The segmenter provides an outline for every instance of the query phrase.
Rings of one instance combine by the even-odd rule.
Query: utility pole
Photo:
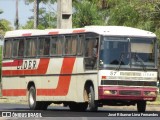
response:
[[[37,29],[38,25],[38,20],[39,16],[38,18],[39,14],[39,0],[34,0],[34,29]]]
[[[67,29],[68,28],[72,28],[72,0],[57,0],[57,28],[66,28]]]
[[[18,0],[16,0],[16,13],[15,26],[16,31],[19,27],[19,23],[18,12]]]

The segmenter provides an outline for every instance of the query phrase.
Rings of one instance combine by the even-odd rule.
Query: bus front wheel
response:
[[[140,112],[145,112],[146,108],[146,101],[138,101],[137,104],[137,111]]]
[[[97,111],[98,109],[98,105],[96,100],[95,102],[95,93],[93,87],[94,86],[90,86],[88,92],[88,106],[90,111]]]

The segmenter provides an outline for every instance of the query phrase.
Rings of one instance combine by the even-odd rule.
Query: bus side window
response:
[[[5,40],[4,53],[4,58],[11,58],[12,54],[12,40]]]
[[[20,39],[19,41],[18,52],[18,57],[23,57],[24,53],[24,39]]]
[[[48,38],[45,38],[44,45],[44,55],[49,55],[50,47],[50,38],[46,37]]]
[[[65,39],[65,55],[76,55],[77,49],[77,36],[75,35],[71,36],[66,36]]]
[[[38,55],[41,56],[45,53],[43,53],[44,51],[44,47],[43,49],[44,42],[44,38],[39,38],[38,43]]]
[[[29,38],[27,39],[26,40],[26,47],[24,48],[26,48],[25,52],[26,50],[25,56],[28,57],[35,57],[36,55],[36,51],[37,49],[36,48],[37,38]]]
[[[19,41],[21,40],[18,39],[14,39],[13,42],[13,47],[12,51],[13,49],[12,56],[15,58],[19,57],[18,56],[19,45]],[[19,52],[19,54],[20,54],[20,53]]]
[[[50,51],[52,56],[57,56],[62,55],[62,46],[61,39],[60,39],[57,37],[52,37],[51,40],[51,51]]]
[[[42,37],[44,38],[39,38],[38,42],[39,40],[38,45],[38,55],[41,56],[48,56],[49,55],[50,47],[50,37]]]

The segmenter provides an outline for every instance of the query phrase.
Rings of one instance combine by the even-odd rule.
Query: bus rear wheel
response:
[[[28,99],[28,103],[31,110],[39,110],[40,108],[40,102],[37,102],[36,99],[36,92],[35,87],[31,86],[29,90]]]
[[[72,102],[74,103],[70,103],[69,106],[70,110],[73,111],[86,111],[87,107],[88,107],[88,103],[80,103]]]
[[[146,108],[146,101],[138,101],[137,104],[137,111],[140,112],[145,112]]]

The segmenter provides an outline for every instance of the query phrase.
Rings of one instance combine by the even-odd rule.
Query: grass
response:
[[[152,102],[147,102],[148,105],[160,105],[160,93],[157,97],[156,101]]]

